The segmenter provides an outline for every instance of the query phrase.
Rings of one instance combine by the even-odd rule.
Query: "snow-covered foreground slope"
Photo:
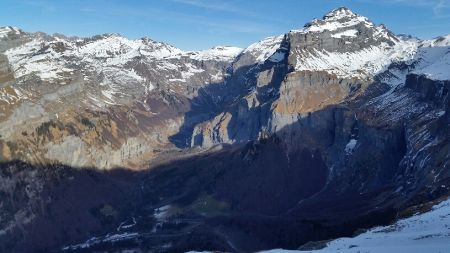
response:
[[[320,250],[310,251],[294,251],[277,249],[275,250],[265,251],[265,253],[311,252],[312,253],[330,253],[335,252],[358,253],[399,253],[403,252],[412,253],[439,253],[450,252],[450,200],[446,200],[437,205],[430,211],[422,214],[418,214],[406,219],[401,220],[392,225],[383,227],[378,227],[370,230],[353,238],[341,238],[329,242],[326,248]]]

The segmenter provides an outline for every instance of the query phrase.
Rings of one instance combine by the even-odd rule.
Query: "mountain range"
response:
[[[146,38],[130,40],[118,34],[106,34],[88,38],[68,37],[59,34],[27,33],[16,27],[0,27],[0,250],[6,252],[168,252],[201,251],[250,252],[278,248],[308,250],[325,247],[328,240],[358,233],[377,225],[386,225],[419,212],[425,212],[450,194],[450,35],[427,40],[397,34],[342,6],[296,30],[261,40],[244,49],[221,45],[204,51],[184,51],[167,44]],[[450,239],[448,233],[440,231],[439,238]]]

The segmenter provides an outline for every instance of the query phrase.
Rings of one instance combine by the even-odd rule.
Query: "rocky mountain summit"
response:
[[[175,252],[213,250],[237,252],[250,252],[275,248],[304,249],[316,242],[349,235],[376,225],[386,225],[417,210],[450,196],[450,35],[426,41],[394,34],[383,25],[378,25],[346,8],[338,8],[296,30],[259,41],[246,48],[219,47],[197,52],[185,52],[172,46],[146,38],[130,40],[116,34],[79,38],[25,32],[13,27],[0,28],[0,157],[3,162],[0,177],[1,187],[0,250],[48,252]]]
[[[390,91],[405,83],[406,75],[413,73],[437,80],[449,80],[450,76],[447,71],[449,66],[448,49],[444,43],[449,39],[444,37],[429,41],[419,41],[405,40],[396,36],[382,25],[377,26],[366,18],[358,15],[345,8],[340,8],[329,13],[322,19],[313,21],[300,30],[290,31],[269,47],[273,53],[262,65],[259,61],[250,67],[250,71],[244,73],[241,78],[247,90],[233,98],[230,103],[225,106],[226,110],[207,122],[203,122],[195,128],[191,143],[193,145],[209,146],[225,142],[230,143],[255,139],[262,134],[273,134],[285,126],[294,124],[307,113],[318,111],[328,106],[350,101],[365,92],[367,88],[375,82],[383,82]],[[233,69],[239,72],[241,58],[246,59],[247,49],[232,64]],[[264,41],[248,47],[252,48],[258,45],[266,45]],[[273,37],[266,40],[273,43]],[[441,46],[436,47],[438,39]],[[232,125],[235,121],[239,125]]]

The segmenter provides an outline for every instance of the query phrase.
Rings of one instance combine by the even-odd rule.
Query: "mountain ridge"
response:
[[[120,166],[129,162],[139,164],[145,162],[129,160],[122,152],[137,153],[132,156],[139,160],[140,152],[147,153],[146,158],[155,156],[152,150],[171,148],[171,137],[180,125],[184,125],[192,139],[178,141],[198,145],[194,139],[202,134],[200,123],[216,126],[205,121],[216,107],[228,107],[226,100],[242,99],[238,96],[247,96],[245,100],[260,104],[258,96],[266,97],[277,96],[274,88],[266,85],[274,73],[260,70],[267,64],[281,65],[285,60],[289,69],[282,70],[295,78],[294,73],[323,71],[352,83],[354,78],[368,84],[375,75],[386,70],[392,62],[421,62],[418,66],[424,66],[415,73],[443,79],[449,78],[445,71],[435,72],[446,67],[449,61],[445,60],[445,48],[441,52],[443,59],[441,66],[437,66],[435,60],[427,58],[426,48],[447,45],[449,40],[444,37],[435,40],[419,41],[402,40],[381,25],[377,26],[368,19],[345,8],[337,8],[305,25],[303,29],[291,31],[282,35],[266,38],[243,49],[218,46],[204,51],[186,52],[164,43],[145,38],[130,40],[116,34],[102,35],[85,38],[66,39],[59,35],[55,37],[40,33],[28,34],[17,28],[8,27],[3,29],[0,50],[5,56],[5,73],[0,76],[12,84],[0,90],[0,95],[7,102],[2,114],[8,116],[14,111],[29,111],[41,119],[27,128],[37,128],[46,121],[60,121],[61,114],[68,114],[69,120],[81,111],[88,110],[104,112],[116,107],[120,112],[132,106],[141,111],[141,116],[151,121],[159,111],[153,111],[148,102],[155,99],[173,112],[188,111],[191,106],[203,105],[201,120],[190,122],[182,117],[177,117],[160,115],[158,121],[172,121],[173,128],[163,138],[148,135],[142,138],[152,142],[157,138],[158,147],[141,149],[143,142],[130,138],[133,148],[126,145],[127,134],[119,142],[115,136],[105,144],[102,140],[94,141],[63,133],[63,138],[56,142],[64,149],[76,150],[80,157],[54,155],[46,148],[41,148],[41,157],[48,157],[34,162],[51,162],[46,160],[55,158],[59,162],[73,165],[105,167]],[[342,100],[351,92],[348,87],[330,85],[335,94],[331,94],[326,90],[320,91],[312,87],[310,91],[296,94],[306,103],[293,97],[283,102],[277,102],[275,109],[280,112],[310,111]],[[209,141],[206,147],[223,142],[232,142],[224,130],[215,133],[220,141]],[[70,97],[80,99],[81,105],[60,105],[60,99]],[[245,89],[268,89],[274,94],[264,93],[258,95],[254,92],[246,94]],[[88,155],[93,145],[103,158],[99,160]],[[207,90],[209,85],[216,83],[217,91],[209,91],[205,94],[197,94]],[[44,83],[37,94],[32,83],[36,81]],[[114,163],[106,165],[106,156],[118,156]],[[101,127],[109,132],[119,123],[111,123]],[[15,122],[9,122],[3,129],[5,138],[9,136],[7,129]],[[6,151],[5,158],[24,158]],[[138,121],[130,123],[145,133]],[[218,117],[226,121],[230,121],[228,115]],[[3,150],[12,150],[3,143]],[[311,92],[322,93],[312,97]],[[25,139],[20,135],[12,139]],[[89,111],[81,114],[92,115]],[[252,132],[252,136],[261,135]],[[5,37],[10,32],[11,38]],[[394,77],[398,80],[405,77]],[[16,117],[20,120],[20,112]],[[252,79],[257,74],[257,80]]]

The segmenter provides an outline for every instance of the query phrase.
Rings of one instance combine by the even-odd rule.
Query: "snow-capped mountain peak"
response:
[[[295,31],[301,33],[318,32],[342,30],[342,29],[354,27],[361,24],[369,28],[376,27],[367,17],[361,16],[357,14],[345,7],[341,7],[330,12],[322,17],[322,19],[315,19],[308,23],[301,29]]]
[[[17,28],[5,27],[0,29],[0,36],[5,36],[4,43],[0,46],[0,50],[6,57],[17,82],[27,82],[30,78],[47,83],[66,85],[73,80],[82,80],[75,82],[89,83],[89,96],[83,97],[83,101],[89,106],[102,108],[113,104],[125,104],[131,101],[128,97],[144,95],[155,88],[154,84],[170,86],[175,85],[174,89],[185,91],[185,84],[200,85],[213,81],[220,82],[224,79],[224,67],[216,69],[208,66],[219,66],[228,65],[243,50],[239,48],[219,46],[206,50],[191,52],[184,51],[164,42],[159,42],[148,38],[130,39],[116,33],[105,34],[86,38],[70,38],[59,35],[52,36],[44,33],[26,33]],[[207,75],[211,71],[214,79]]]
[[[346,7],[340,7],[338,8],[337,8],[324,15],[323,19],[328,21],[329,20],[339,20],[345,18],[357,18],[359,15],[356,14],[352,11]]]
[[[131,40],[124,37],[119,34],[105,34],[107,35],[98,36],[91,38],[84,39],[83,43],[79,49],[79,53],[86,55],[86,54],[100,57],[108,58],[120,55],[124,56],[132,53],[131,57],[139,55],[143,55],[145,56],[159,59],[181,54],[183,51],[168,44],[161,42],[159,42],[146,38]]]
[[[11,26],[7,26],[3,27],[0,27],[0,39],[6,37],[11,34],[19,35],[23,33],[23,31],[19,28]]]
[[[411,59],[415,53],[418,45],[418,41],[405,40],[395,36],[384,24],[376,25],[366,17],[360,15],[343,6],[329,12],[320,19],[315,19],[308,23],[301,29],[291,31],[286,35],[275,36],[266,38],[247,47],[239,58],[239,62],[236,66],[244,65],[250,57],[260,63],[270,60],[278,63],[285,57],[289,57],[289,64],[293,66],[295,70],[300,71],[306,70],[311,71],[326,71],[340,77],[351,78],[371,78],[382,71],[393,62]],[[283,37],[289,45],[289,53],[278,52],[282,45]]]
[[[369,79],[387,68],[392,62],[408,60],[416,53],[417,43],[412,41],[405,41],[397,37],[387,28],[382,24],[376,25],[366,17],[357,14],[345,7],[341,7],[334,10],[325,15],[322,19],[315,19],[305,25],[302,29],[292,31],[288,34],[291,42],[291,51],[290,62],[298,71],[307,70],[312,71],[319,70],[326,71],[340,77],[351,78]]]

